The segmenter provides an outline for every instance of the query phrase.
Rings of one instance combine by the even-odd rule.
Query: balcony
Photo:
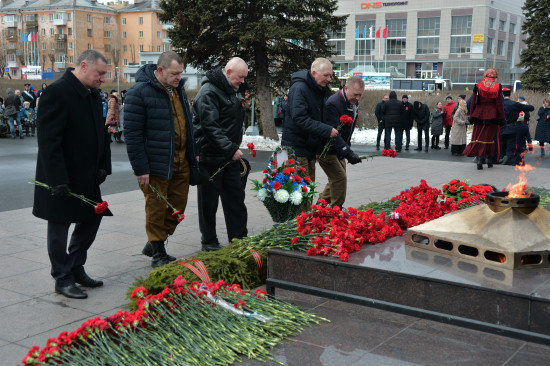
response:
[[[54,13],[54,18],[53,22],[54,26],[65,26],[67,23],[67,17],[65,13],[58,12],[60,13]]]
[[[167,37],[162,39],[163,43],[169,44],[171,43],[171,39]]]
[[[7,61],[6,66],[11,68],[15,68],[19,66],[18,65],[17,61]]]
[[[24,20],[25,24],[29,27],[36,26],[38,26],[38,18],[37,14],[27,14],[25,15],[24,16]]]
[[[55,34],[55,40],[58,41],[66,41],[67,39],[67,35],[65,34]]]
[[[162,29],[165,30],[169,30],[173,28],[173,24],[162,24]]]
[[[6,35],[6,40],[9,41],[14,42],[18,41],[21,37],[16,34],[10,34]]]
[[[6,50],[7,54],[14,54],[18,55],[19,53],[19,49],[15,48],[9,48]]]
[[[65,62],[54,62],[54,68],[59,69],[63,69],[67,67],[67,63]]]

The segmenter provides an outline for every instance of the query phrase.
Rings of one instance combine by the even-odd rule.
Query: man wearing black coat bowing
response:
[[[51,189],[35,186],[33,213],[36,217],[48,220],[47,239],[48,252],[51,264],[51,274],[55,281],[55,291],[69,298],[86,298],[87,294],[74,284],[77,283],[85,287],[95,287],[102,286],[103,282],[89,278],[84,269],[88,250],[95,239],[103,215],[113,215],[108,209],[101,214],[97,214],[93,206],[70,194],[81,195],[94,202],[102,202],[99,186],[111,172],[110,138],[104,127],[101,100],[98,89],[105,80],[107,69],[107,59],[99,52],[92,50],[86,50],[78,57],[75,69],[68,69],[60,79],[49,86],[42,94],[37,125],[39,130],[36,181],[47,184]],[[68,231],[71,223],[75,224],[67,252]]]

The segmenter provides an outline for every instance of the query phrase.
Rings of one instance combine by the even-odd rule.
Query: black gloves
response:
[[[350,164],[355,165],[353,164],[361,163],[362,161],[362,160],[357,154],[350,150],[350,152],[346,158]]]
[[[105,181],[107,176],[107,172],[103,169],[99,169],[96,175],[96,182],[97,184],[101,184]]]
[[[58,185],[51,188],[51,194],[54,196],[62,197],[67,196],[71,193],[67,184],[61,184],[63,185]]]

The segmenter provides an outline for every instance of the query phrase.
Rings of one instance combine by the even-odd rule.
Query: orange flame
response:
[[[527,198],[531,196],[531,192],[526,192],[527,186],[527,179],[525,173],[535,170],[536,168],[529,164],[526,164],[522,166],[516,166],[516,170],[521,172],[518,178],[519,180],[517,184],[513,185],[511,183],[507,186],[506,190],[509,192],[507,196],[509,198]]]

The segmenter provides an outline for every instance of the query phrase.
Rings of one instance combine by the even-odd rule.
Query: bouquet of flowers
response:
[[[487,193],[494,191],[493,187],[486,185],[468,185],[468,181],[462,181],[455,179],[442,186],[442,192],[445,197],[452,199],[459,204],[461,208],[469,207],[479,202],[483,202]]]
[[[340,122],[337,127],[338,132],[339,131],[341,130],[343,126],[351,126],[353,123],[353,119],[349,116],[344,114],[339,118]],[[334,137],[331,137],[327,142],[324,147],[323,151],[321,152],[320,157],[322,158],[326,157],[326,156],[329,151],[331,146],[334,139]]]
[[[294,218],[301,213],[304,203],[312,201],[315,194],[314,190],[316,185],[310,178],[304,175],[305,169],[299,165],[295,158],[294,151],[288,147],[278,147],[272,155],[267,168],[263,171],[265,175],[264,179],[260,182],[256,180],[251,180],[254,185],[253,190],[257,191],[256,197],[262,202],[269,212],[273,220],[278,223],[284,222]]]

